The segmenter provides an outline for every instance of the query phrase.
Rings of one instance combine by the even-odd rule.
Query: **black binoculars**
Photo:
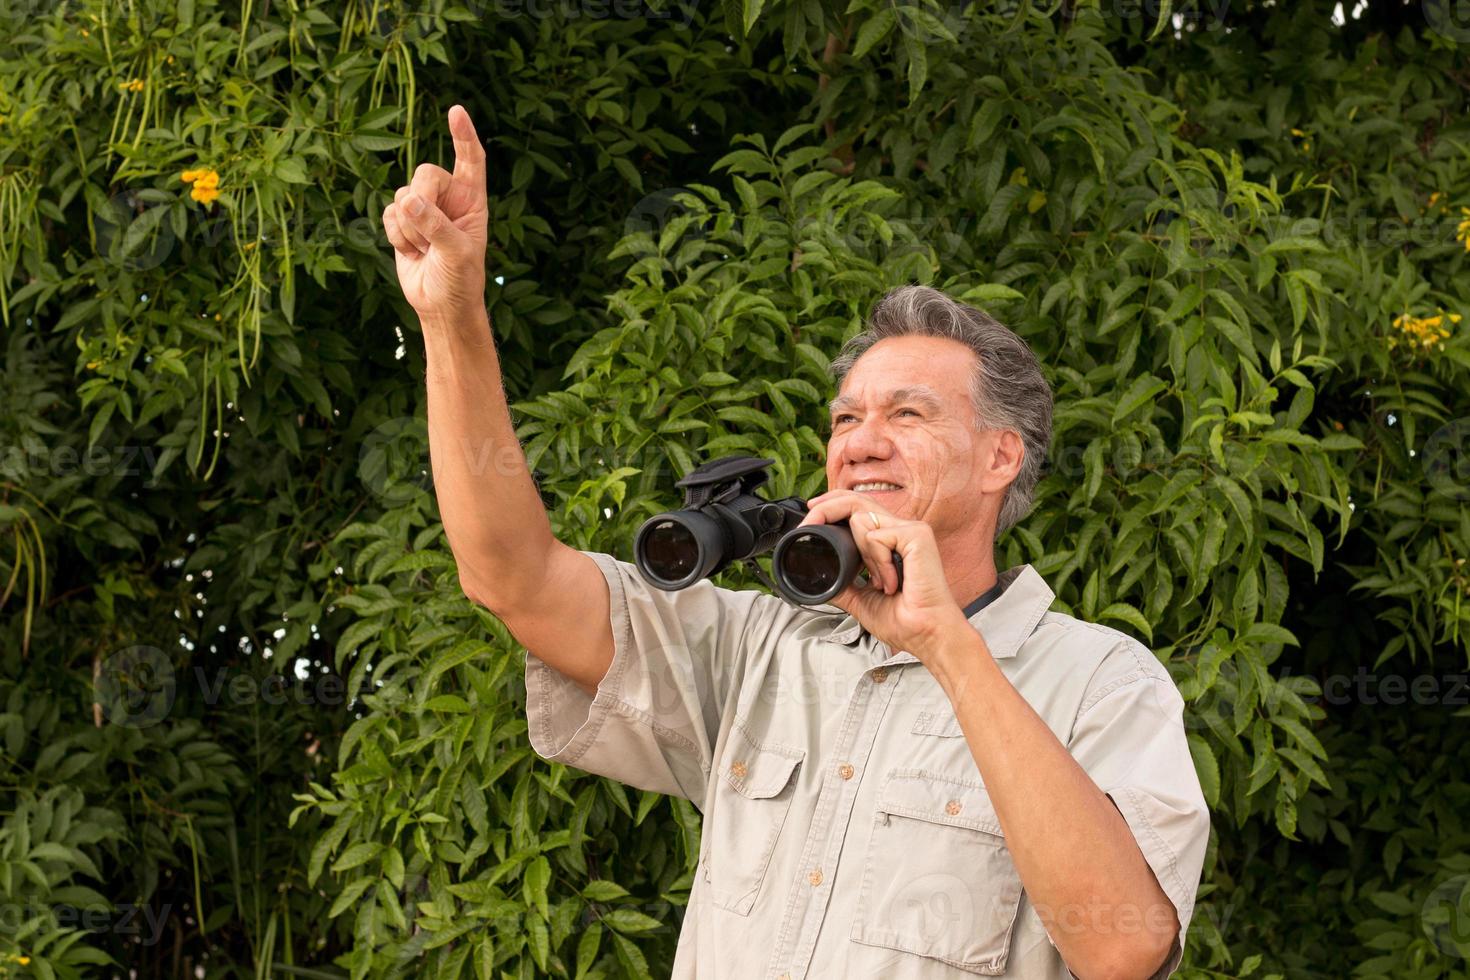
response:
[[[638,530],[634,546],[635,564],[646,581],[665,591],[680,590],[719,572],[731,563],[771,551],[774,588],[792,602],[805,605],[823,604],[844,590],[865,565],[845,521],[829,524],[799,526],[809,510],[800,496],[768,501],[753,492],[768,478],[765,470],[774,460],[738,455],[719,458],[700,466],[675,483],[685,491],[684,508],[651,516]],[[892,556],[902,585],[901,557],[894,551]]]

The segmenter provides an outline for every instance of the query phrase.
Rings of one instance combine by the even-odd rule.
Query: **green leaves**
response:
[[[872,48],[887,37],[898,21],[894,8],[884,5],[872,16],[865,20],[857,34],[857,38],[852,50],[852,56],[857,59],[865,57]]]
[[[1140,633],[1146,641],[1152,642],[1152,627],[1147,619],[1140,610],[1127,603],[1121,602],[1113,602],[1096,614],[1099,621],[1118,620],[1130,625]]]
[[[1468,205],[1463,52],[1409,18],[1389,33],[1297,3],[1231,10],[1226,31],[1205,4],[1114,18],[1098,7],[911,2],[664,4],[637,17],[493,17],[456,5],[253,5],[245,18],[202,4],[85,2],[56,15],[22,4],[0,10],[0,429],[0,747],[0,902],[41,912],[0,939],[0,962],[24,953],[37,976],[87,976],[111,957],[162,976],[172,955],[264,976],[292,962],[349,975],[639,977],[667,972],[701,830],[695,807],[542,762],[530,748],[519,682],[526,651],[495,616],[465,599],[440,515],[423,422],[427,367],[420,323],[399,292],[380,214],[419,163],[453,166],[443,113],[457,99],[472,112],[488,156],[487,306],[531,481],[565,543],[622,554],[640,521],[677,500],[672,481],[714,452],[773,457],[770,491],[808,496],[823,486],[831,360],[886,288],[923,281],[990,311],[1033,345],[1057,394],[1053,440],[1031,515],[999,542],[998,564],[1033,563],[1066,610],[1137,636],[1168,666],[1184,695],[1191,757],[1213,811],[1213,844],[1186,952],[1200,975],[1290,977],[1305,957],[1323,975],[1426,976],[1453,966],[1444,885],[1464,875],[1466,782],[1451,751],[1461,721],[1448,683],[1470,649],[1470,520],[1460,488],[1470,363],[1461,207]],[[157,724],[137,727],[95,717],[89,684],[131,646],[165,652],[176,698]],[[151,944],[64,923],[60,912],[141,903],[202,912],[196,926]],[[178,175],[204,167],[218,173],[220,196],[206,205]],[[1390,704],[1391,676],[1422,693]],[[483,447],[467,447],[479,467],[506,465]],[[236,704],[228,683],[238,677],[258,696]],[[757,587],[735,569],[720,584]]]
[[[1152,401],[1158,394],[1167,388],[1167,383],[1155,377],[1145,375],[1134,379],[1127,390],[1120,398],[1113,412],[1112,421],[1115,426],[1122,420]]]
[[[1220,795],[1221,779],[1218,763],[1208,742],[1198,734],[1190,733],[1188,737],[1188,745],[1206,802],[1212,807],[1218,805]]]

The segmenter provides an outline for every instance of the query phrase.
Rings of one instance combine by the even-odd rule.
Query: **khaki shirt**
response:
[[[689,799],[704,814],[699,862],[672,969],[675,980],[799,980],[810,977],[956,980],[981,975],[1063,980],[1072,976],[1026,895],[980,773],[945,691],[924,665],[908,652],[894,653],[836,605],[801,607],[761,591],[720,589],[706,580],[682,591],[664,592],[646,584],[633,564],[588,551],[609,583],[615,655],[594,699],[528,650],[525,675],[530,743],[539,756],[638,787]],[[1055,595],[1030,565],[1002,573],[1003,593],[971,618],[1006,676],[1120,811],[1182,922],[1181,939],[1157,977],[1174,972],[1191,915],[1209,834],[1209,818],[1182,725],[1183,700],[1168,673],[1144,645],[1117,631],[1048,611]],[[1143,929],[1143,914],[1100,919],[1097,908],[1061,912],[1059,928]]]

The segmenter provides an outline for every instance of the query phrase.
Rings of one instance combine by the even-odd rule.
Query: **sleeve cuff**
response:
[[[700,805],[707,787],[710,749],[701,740],[700,719],[688,713],[686,705],[699,702],[698,685],[685,656],[682,663],[668,658],[650,661],[650,651],[660,651],[658,639],[667,628],[657,610],[629,608],[630,591],[614,558],[590,552],[609,585],[614,655],[593,696],[527,649],[525,663],[527,733],[532,748],[540,757],[638,788],[688,799]],[[646,632],[642,643],[635,638],[634,616]]]
[[[1172,851],[1147,818],[1135,792],[1127,787],[1106,793],[1124,818],[1155,876],[1171,903],[1180,928],[1161,967],[1150,975],[1148,980],[1165,980],[1177,970],[1182,961],[1184,941],[1193,911],[1194,890],[1185,887],[1178,873],[1177,861]],[[1050,933],[1045,932],[1049,943],[1056,949],[1056,944]],[[1069,977],[1078,980],[1075,973],[1067,968]]]
[[[1182,933],[1174,939],[1169,953],[1161,967],[1150,976],[1147,980],[1167,980],[1179,967],[1182,961]],[[1060,960],[1060,952],[1049,932],[1043,931]],[[1073,980],[1080,980],[1075,973],[1063,961],[1063,965],[1067,972],[1067,976]]]
[[[610,593],[611,625],[614,638],[614,657],[598,687],[595,697],[589,695],[576,683],[527,650],[525,661],[528,733],[533,750],[547,760],[574,765],[594,742],[612,702],[616,701],[627,665],[629,621],[622,583],[615,567],[609,567],[610,558],[596,553],[587,553],[594,559],[606,580]]]
[[[1160,886],[1172,903],[1179,922],[1180,946],[1192,917],[1196,889],[1186,885],[1180,873],[1176,854],[1148,816],[1145,807],[1146,802],[1136,790],[1125,786],[1107,793],[1123,816]],[[1171,820],[1180,815],[1179,811],[1171,808],[1169,814]],[[1203,818],[1208,821],[1207,812]]]

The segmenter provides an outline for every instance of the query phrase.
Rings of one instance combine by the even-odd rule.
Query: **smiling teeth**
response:
[[[854,486],[853,490],[858,492],[876,490],[895,490],[902,489],[898,484],[875,482],[873,483],[861,483]]]

